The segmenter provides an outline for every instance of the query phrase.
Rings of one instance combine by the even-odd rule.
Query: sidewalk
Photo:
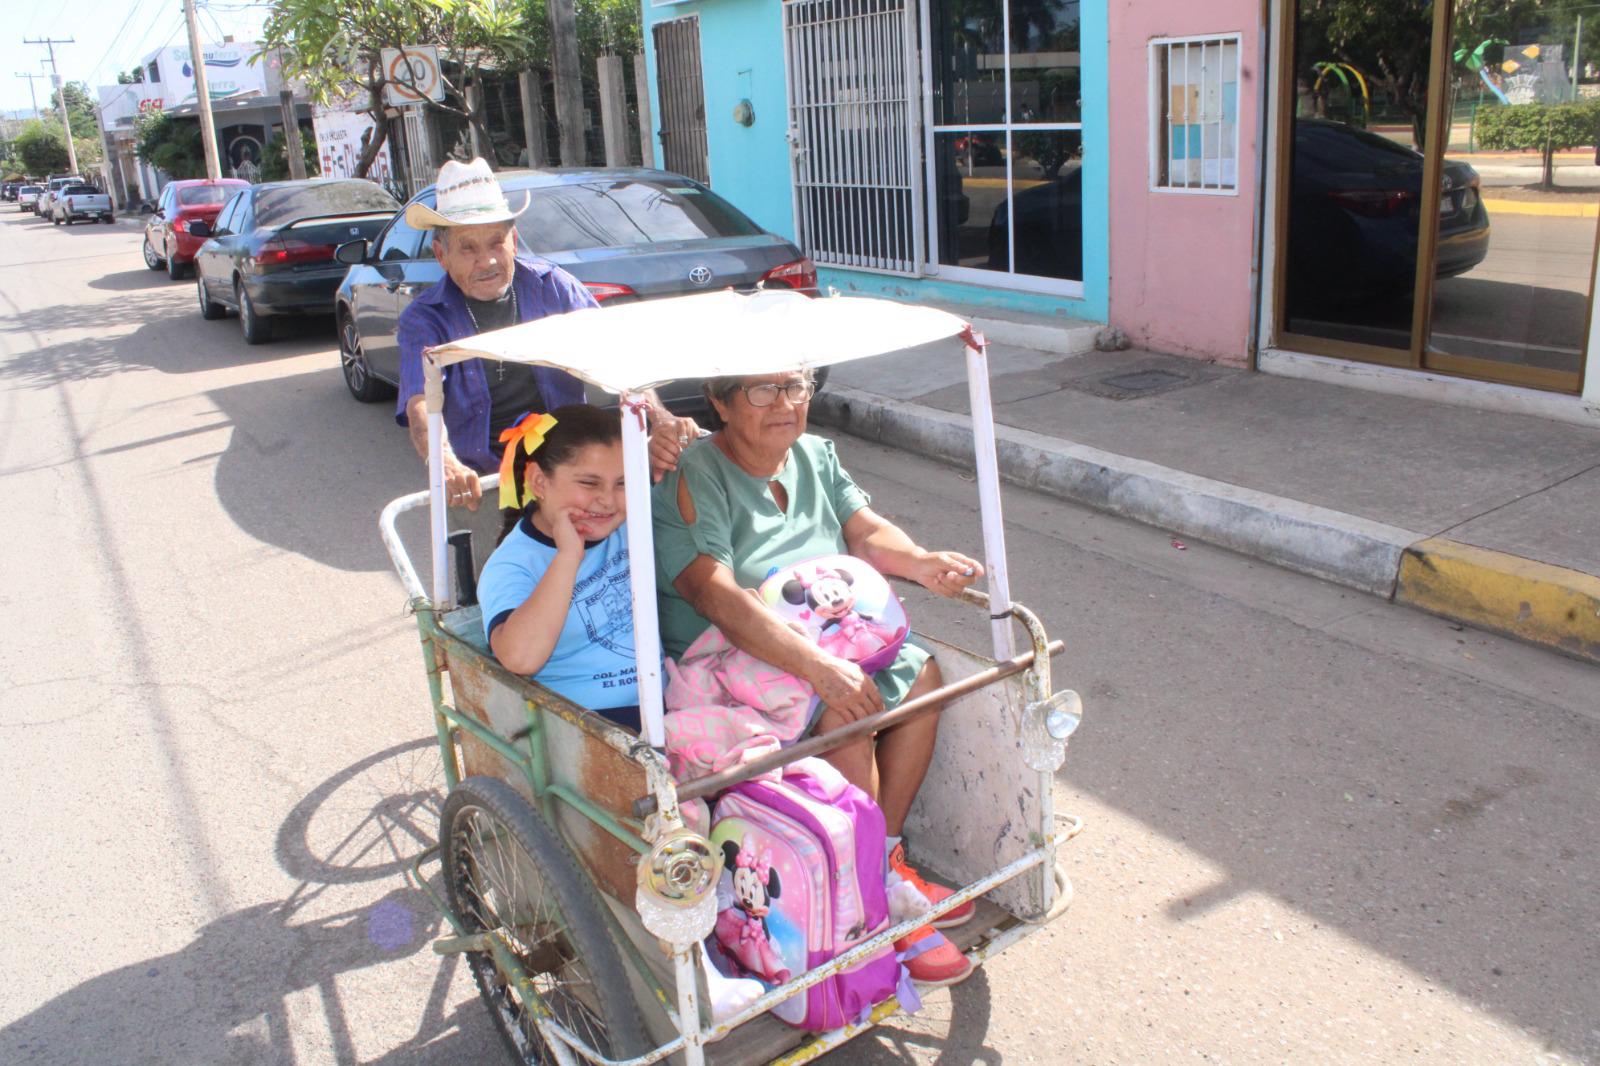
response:
[[[989,354],[1001,474],[1007,480],[1474,625],[1527,639],[1600,664],[1600,430],[1226,368],[1142,351],[1064,355],[991,344]],[[813,419],[861,437],[970,466],[972,461],[964,360],[953,342],[835,368],[813,407]]]

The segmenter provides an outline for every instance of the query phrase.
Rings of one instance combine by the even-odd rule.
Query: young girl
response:
[[[551,690],[629,730],[640,730],[625,514],[622,448],[618,416],[585,404],[554,409],[548,416],[530,415],[506,432],[510,470],[502,470],[502,493],[507,493],[506,480],[515,481],[517,449],[532,454],[525,464],[525,487],[513,483],[502,507],[526,503],[523,517],[490,556],[479,579],[479,595],[487,638],[495,656],[508,670],[533,677]]]

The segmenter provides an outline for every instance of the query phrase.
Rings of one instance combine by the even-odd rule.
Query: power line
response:
[[[124,22],[113,36],[112,42],[96,64],[90,71],[89,77],[92,81],[105,65],[107,60],[122,42],[122,34],[132,22],[135,16],[148,0],[136,0]]]

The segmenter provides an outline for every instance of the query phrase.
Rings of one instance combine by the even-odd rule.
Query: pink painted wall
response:
[[[1110,0],[1108,20],[1110,101],[1110,322],[1126,331],[1135,346],[1244,366],[1250,314],[1250,279],[1258,150],[1256,130],[1261,88],[1258,64],[1260,41],[1259,4],[1253,0]],[[1221,196],[1150,191],[1151,78],[1149,41],[1154,38],[1219,35],[1241,33],[1241,70],[1238,94],[1239,146],[1238,195]]]

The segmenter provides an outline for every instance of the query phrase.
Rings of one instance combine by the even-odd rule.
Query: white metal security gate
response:
[[[404,152],[405,172],[408,185],[407,192],[414,195],[435,181],[435,169],[431,156],[426,114],[421,106],[409,106],[401,108],[404,134]]]
[[[709,183],[705,102],[702,72],[698,16],[690,16],[655,24],[653,35],[657,59],[658,96],[660,101],[661,123],[659,132],[665,169]]]
[[[914,274],[924,260],[923,179],[920,150],[920,89],[915,8],[910,0],[788,0],[783,4],[789,87],[791,148],[798,236],[803,249],[817,262]]]

